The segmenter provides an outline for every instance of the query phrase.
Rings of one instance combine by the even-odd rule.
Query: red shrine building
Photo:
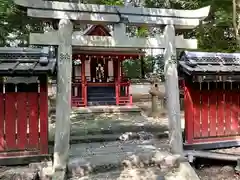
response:
[[[138,49],[116,48],[99,48],[95,47],[91,48],[81,48],[81,50],[77,47],[73,47],[73,62],[72,85],[72,107],[81,107],[95,105],[127,105],[132,103],[132,98],[129,91],[130,82],[128,78],[124,76],[123,65],[123,60],[138,60],[140,56],[144,56],[144,52]],[[83,32],[83,35],[90,36],[111,36],[111,32],[106,26],[100,25],[92,25]]]

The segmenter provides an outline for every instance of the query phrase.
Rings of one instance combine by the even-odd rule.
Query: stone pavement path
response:
[[[94,179],[99,180],[103,179],[110,180],[128,180],[139,179],[137,180],[145,179],[154,180],[158,178],[163,178],[165,175],[174,171],[174,169],[178,167],[178,156],[173,156],[169,151],[168,140],[166,139],[160,141],[156,139],[151,139],[147,140],[137,140],[127,141],[121,142],[117,141],[105,143],[94,143],[77,145],[72,145],[70,151],[71,153],[68,166],[69,179],[74,180]]]
[[[72,169],[71,167],[76,165],[82,167],[88,166],[92,172],[96,171],[100,172],[107,171],[121,167],[123,161],[127,159],[130,156],[141,156],[140,159],[144,160],[149,160],[153,154],[159,151],[169,152],[168,139],[161,140],[153,139],[149,139],[147,140],[140,140],[120,141],[116,141],[103,143],[99,143],[77,144],[72,144],[70,148],[70,158],[69,163],[70,165],[70,169]]]
[[[162,133],[168,130],[168,121],[167,117],[154,118],[146,116],[146,114],[142,112],[143,113],[133,113],[129,114],[125,113],[102,113],[98,115],[93,118],[83,118],[78,114],[72,115],[71,122],[71,134],[72,138],[77,136],[83,138],[87,136],[102,135],[110,134],[119,136],[123,133],[130,132],[134,133],[142,131],[149,132],[155,134]],[[53,120],[49,126],[49,136],[50,142],[54,140],[55,123]],[[182,128],[184,128],[184,121],[182,117]]]

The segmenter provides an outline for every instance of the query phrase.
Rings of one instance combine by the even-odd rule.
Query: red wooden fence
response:
[[[48,154],[48,112],[47,89],[47,83],[44,81],[39,84],[5,84],[5,88],[3,88],[4,84],[0,84],[1,89],[0,92],[0,157],[23,155],[37,155]]]
[[[239,87],[240,83],[220,82],[216,83],[216,82],[207,83],[207,82],[202,83],[196,82],[185,82],[184,87],[185,125],[185,129],[186,145],[203,144],[219,143],[223,143],[233,141],[237,141],[240,136],[240,127],[239,123],[240,115],[240,91]]]

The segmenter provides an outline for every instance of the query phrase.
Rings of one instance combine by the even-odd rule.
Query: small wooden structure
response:
[[[130,80],[124,76],[123,67],[123,60],[138,60],[140,56],[144,55],[144,52],[136,48],[136,49],[123,48],[119,49],[115,48],[105,48],[95,47],[91,48],[87,47],[80,49],[77,47],[73,47],[72,89],[72,107],[83,107],[93,105],[132,105],[132,97],[129,92]],[[111,33],[107,26],[101,25],[92,25],[83,32],[82,32],[84,36],[107,37],[112,37]]]
[[[15,159],[22,158],[28,158],[45,157],[48,153],[48,108],[47,75],[50,75],[54,73],[56,64],[56,59],[50,58],[48,49],[32,48],[0,48],[0,78],[1,76],[0,85],[0,165],[6,165],[8,164],[23,163]],[[15,160],[10,162],[6,160],[13,158]]]
[[[216,53],[194,52],[186,52],[188,51],[182,53],[179,63],[180,73],[184,78],[184,96],[185,118],[185,148],[192,149],[204,149],[221,148],[233,146],[239,146],[240,130],[239,120],[240,116],[240,53],[228,54],[230,53]]]

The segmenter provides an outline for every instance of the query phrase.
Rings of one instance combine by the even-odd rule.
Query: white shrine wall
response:
[[[86,61],[85,62],[85,74],[87,81],[90,81],[91,79],[90,75],[91,76],[90,62],[92,60],[88,60]]]
[[[81,76],[81,66],[74,66],[74,73],[75,71],[74,76],[77,77]]]
[[[110,77],[110,81],[114,80],[113,79],[114,73],[113,66],[113,62],[114,61],[110,60],[108,62],[108,76]]]
[[[74,66],[74,76],[78,78],[76,79],[82,78],[80,77],[81,75],[81,66]],[[73,94],[74,92],[73,96],[77,96],[78,95],[79,87],[75,86],[77,87],[74,87],[74,91]]]

